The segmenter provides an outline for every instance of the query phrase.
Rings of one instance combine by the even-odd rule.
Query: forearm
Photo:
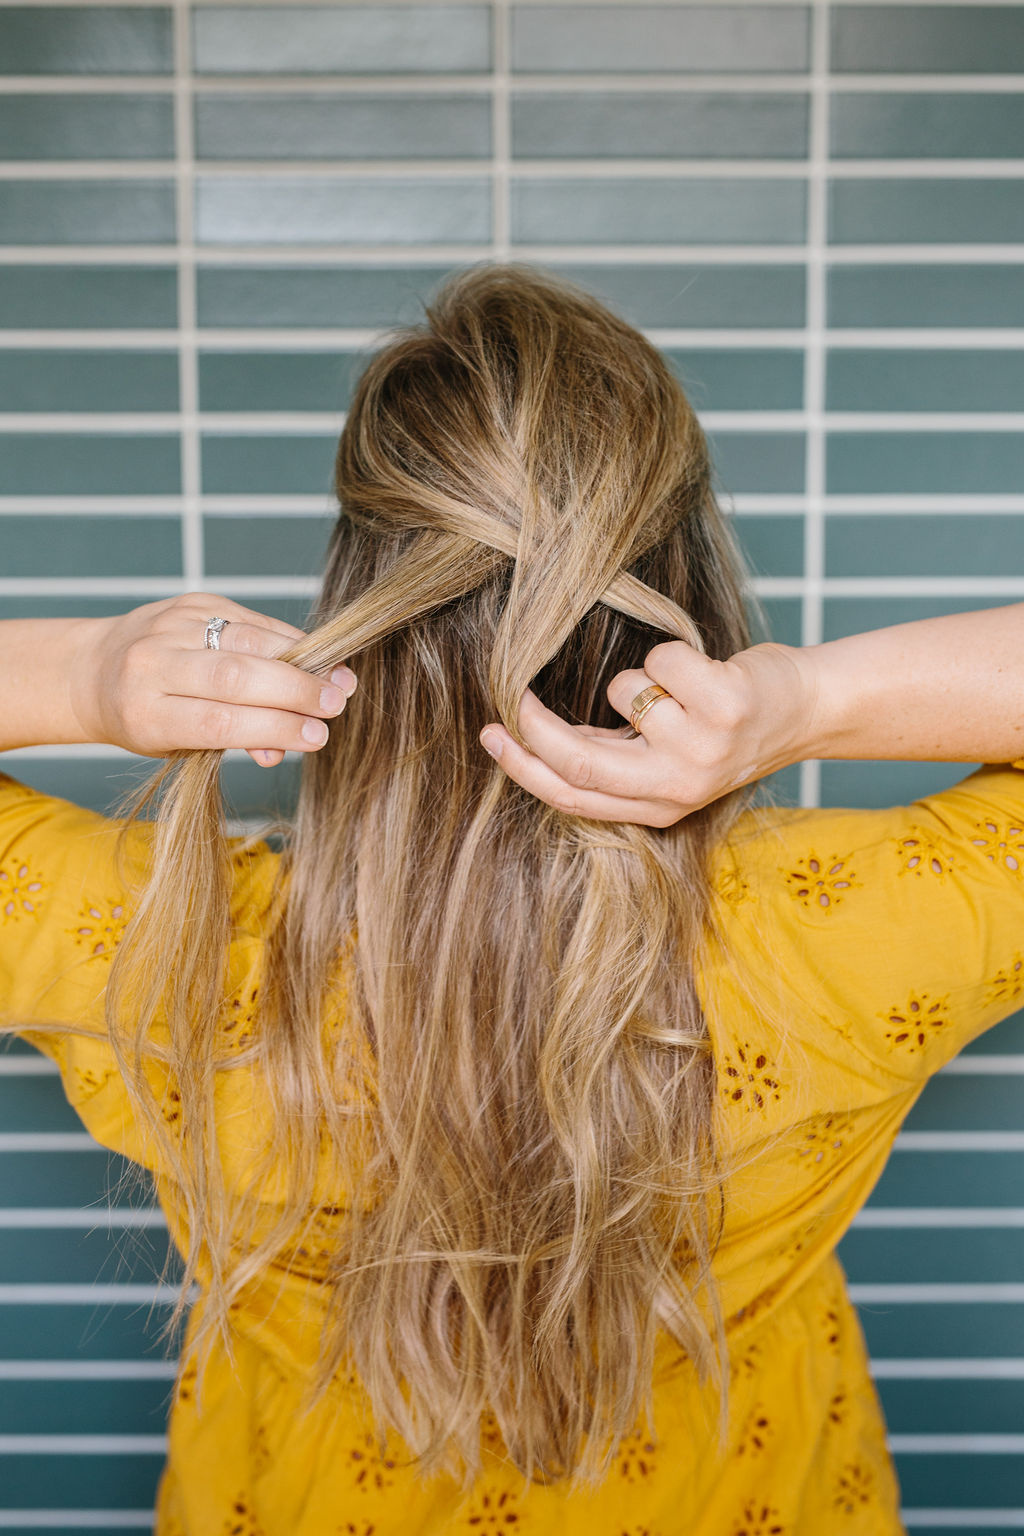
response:
[[[1001,763],[1024,757],[1024,605],[1019,604],[895,625],[800,650],[800,664],[808,669],[812,699],[806,758],[869,758]]]
[[[72,685],[76,667],[82,666],[97,627],[103,620],[73,619],[21,619],[0,621],[0,751],[22,746],[79,742],[90,739],[72,704]]]

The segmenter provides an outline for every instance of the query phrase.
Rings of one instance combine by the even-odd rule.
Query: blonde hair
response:
[[[261,988],[247,1052],[224,1050],[232,873],[214,751],[178,753],[149,787],[143,805],[161,791],[151,874],[114,965],[107,1000],[110,1034],[131,1090],[179,1183],[188,1219],[185,1284],[199,1276],[206,1289],[195,1344],[229,1328],[229,1308],[268,1265],[303,1267],[313,1211],[336,1217],[319,1258],[327,1307],[313,1396],[354,1367],[382,1431],[397,1430],[425,1469],[476,1470],[483,1418],[492,1412],[510,1458],[528,1477],[598,1477],[649,1402],[655,1334],[666,1327],[706,1379],[721,1380],[721,1323],[710,1268],[722,1212],[712,1128],[715,1066],[693,976],[710,924],[709,858],[752,794],[739,789],[666,829],[588,821],[553,809],[520,790],[480,748],[478,732],[496,716],[517,736],[517,705],[527,685],[569,721],[622,725],[604,696],[609,680],[660,641],[677,637],[721,660],[749,645],[741,561],[713,494],[707,445],[690,405],[655,348],[592,298],[529,268],[489,266],[453,278],[427,310],[426,325],[399,334],[365,369],[341,438],[335,469],[340,510],[313,630],[283,657],[315,673],[351,660],[361,683],[323,750],[304,757],[299,799],[267,921]],[[271,1116],[265,1158],[246,1181],[224,1174],[215,1092],[224,1074],[248,1064],[268,1090]],[[146,1062],[159,1038],[180,1113],[172,1135]]]

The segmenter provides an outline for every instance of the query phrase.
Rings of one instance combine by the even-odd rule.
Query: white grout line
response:
[[[28,1132],[0,1132],[0,1152],[98,1152],[107,1153],[108,1149],[102,1146],[84,1131],[60,1133],[32,1131]]]
[[[492,209],[493,251],[496,262],[509,261],[511,238],[511,166],[512,156],[510,79],[510,0],[494,0],[491,10],[491,24],[493,29],[492,124],[493,141],[492,148]]]
[[[875,1379],[932,1380],[1024,1380],[1024,1359],[1016,1358],[979,1359],[975,1358],[928,1359],[899,1358],[874,1359],[870,1363],[871,1374]]]
[[[178,1301],[179,1288],[172,1285],[153,1284],[106,1284],[97,1282],[53,1284],[27,1282],[0,1285],[0,1305],[22,1306],[31,1305],[80,1305],[89,1306],[129,1304],[164,1305]],[[199,1292],[192,1292],[189,1297],[194,1300]]]
[[[907,1282],[887,1284],[851,1284],[848,1289],[852,1301],[857,1305],[964,1304],[1024,1304],[1024,1283],[1017,1282],[999,1283],[929,1283]]]
[[[1021,1455],[1024,1451],[1024,1434],[893,1434],[888,1436],[887,1443],[892,1454],[959,1455]]]
[[[200,443],[196,420],[198,409],[198,362],[194,337],[196,329],[196,283],[193,235],[193,200],[191,60],[191,14],[186,0],[175,0],[172,16],[175,69],[175,146],[178,174],[176,187],[177,267],[179,385],[182,548],[182,568],[188,588],[202,587],[202,519],[199,500],[201,489]]]
[[[883,1207],[867,1207],[859,1212],[852,1224],[853,1228],[865,1230],[890,1229],[900,1230],[941,1229],[1024,1229],[1024,1208],[980,1207],[976,1208],[942,1207],[911,1208]]]
[[[920,1527],[945,1528],[960,1532],[962,1536],[981,1536],[994,1529],[1024,1529],[1024,1509],[991,1509],[987,1508],[967,1509],[917,1509],[903,1508],[900,1513],[905,1526],[909,1529]]]
[[[899,1153],[946,1151],[967,1152],[1024,1152],[1024,1131],[901,1131],[894,1144],[893,1151]]]
[[[166,1380],[176,1378],[178,1363],[172,1360],[151,1361],[145,1360],[108,1361],[104,1360],[0,1360],[0,1381],[21,1380],[79,1381],[84,1380]]]
[[[177,352],[181,336],[210,353],[254,350],[271,355],[290,349],[314,355],[342,350],[368,353],[387,339],[391,328],[309,326],[304,328],[270,325],[262,327],[170,327],[159,329],[0,329],[0,351],[30,348],[41,350],[80,350]],[[834,351],[869,347],[886,351],[931,349],[1001,351],[1024,350],[1024,327],[994,326],[990,328],[874,328],[836,327],[823,329],[823,338]],[[759,328],[647,326],[642,331],[654,345],[665,348],[701,348],[725,353],[737,348],[762,351],[803,349],[807,332],[802,328],[764,326]]]
[[[105,1228],[109,1231],[131,1229],[166,1230],[167,1224],[163,1211],[158,1208],[136,1208],[125,1206],[96,1208],[54,1208],[16,1207],[0,1208],[0,1230],[11,1231],[46,1230],[77,1230],[100,1231]]]
[[[145,1536],[151,1536],[154,1516],[152,1510],[78,1510],[74,1509],[42,1510],[0,1509],[0,1529],[35,1530],[71,1529],[98,1530],[107,1533],[115,1529],[122,1530],[142,1531]],[[72,0],[73,4],[81,0]]]
[[[64,1435],[0,1434],[0,1455],[142,1455],[165,1454],[167,1449],[167,1435],[123,1435],[83,1434]]]

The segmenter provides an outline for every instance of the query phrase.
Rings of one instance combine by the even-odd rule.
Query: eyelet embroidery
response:
[[[18,861],[0,869],[0,915],[5,920],[18,920],[21,916],[33,916],[43,898],[39,894],[43,889],[43,881],[34,875],[27,863]]]
[[[625,1438],[620,1444],[617,1460],[618,1471],[627,1483],[634,1484],[648,1479],[656,1470],[655,1443],[649,1434],[641,1430]]]
[[[773,1425],[764,1406],[758,1402],[751,1410],[744,1423],[736,1450],[736,1456],[748,1456],[755,1459],[765,1451],[774,1433]]]
[[[814,1168],[837,1160],[843,1149],[845,1141],[854,1131],[853,1117],[839,1113],[827,1113],[815,1116],[803,1126],[799,1128],[797,1145],[794,1153],[796,1161],[805,1167]]]
[[[872,1501],[874,1490],[874,1478],[870,1469],[858,1463],[847,1463],[838,1476],[833,1497],[833,1506],[839,1513],[852,1514]]]
[[[107,1085],[115,1076],[113,1069],[98,1071],[88,1068],[73,1068],[74,1088],[69,1094],[69,1099],[76,1105],[83,1104],[104,1090]]]
[[[88,949],[89,958],[98,957],[109,961],[122,938],[127,922],[124,905],[119,902],[108,901],[103,904],[89,904],[81,909],[77,927],[67,930],[77,946]]]
[[[375,1536],[377,1529],[376,1523],[365,1519],[357,1523],[350,1520],[347,1520],[335,1528],[336,1536]]]
[[[223,1536],[264,1536],[263,1528],[256,1519],[246,1494],[242,1493],[232,1503],[231,1511],[225,1519],[222,1529]]]
[[[745,1347],[742,1352],[732,1359],[730,1369],[730,1379],[734,1383],[742,1379],[750,1380],[761,1373],[764,1367],[761,1345],[751,1340]],[[730,1320],[733,1324],[746,1321],[742,1312]]]
[[[193,1356],[187,1361],[179,1376],[175,1388],[175,1402],[190,1403],[194,1398],[197,1375],[197,1363]]]
[[[250,1043],[256,1015],[256,1007],[259,989],[258,985],[237,991],[227,1002],[221,1030],[228,1046],[233,1049],[242,1049]]]
[[[1015,952],[1013,959],[1008,965],[1001,967],[989,984],[986,1002],[1013,1002],[1024,990],[1024,956],[1019,952]]]
[[[898,876],[909,875],[919,878],[930,876],[942,879],[952,870],[954,862],[952,855],[934,839],[927,836],[917,828],[912,828],[912,834],[899,839],[895,845],[899,864]]]
[[[393,1474],[396,1464],[395,1460],[386,1453],[382,1454],[377,1438],[370,1433],[365,1433],[358,1444],[350,1448],[348,1455],[349,1470],[355,1487],[360,1493],[381,1492],[393,1486]]]
[[[849,1400],[845,1388],[840,1388],[832,1395],[827,1412],[828,1423],[838,1427],[846,1423],[849,1416]]]
[[[926,992],[910,994],[906,1003],[894,1005],[886,1012],[879,1015],[889,1026],[885,1032],[885,1038],[891,1049],[898,1049],[908,1054],[916,1054],[949,1020],[947,1009],[948,997],[934,998]]]
[[[779,1509],[754,1501],[749,1501],[744,1505],[739,1521],[733,1528],[732,1536],[785,1536],[785,1529]]]
[[[986,860],[994,864],[1001,864],[1019,877],[1024,862],[1024,829],[1012,822],[1001,822],[985,819],[974,824],[977,835],[971,838],[972,845],[982,850]]]
[[[736,1048],[735,1056],[729,1053],[723,1054],[721,1070],[721,1094],[727,1104],[741,1105],[749,1112],[763,1110],[768,1100],[780,1100],[780,1083],[774,1075],[774,1067],[768,1054],[751,1046],[749,1042],[745,1041]]]
[[[861,886],[849,866],[849,854],[842,857],[834,853],[824,860],[812,849],[805,858],[788,871],[779,868],[785,874],[787,887],[792,897],[808,909],[815,908],[830,912],[841,904],[847,891]]]
[[[822,1309],[819,1319],[826,1347],[834,1353],[838,1353],[842,1342],[843,1320],[839,1304],[828,1304]]]
[[[473,1500],[466,1517],[466,1525],[474,1531],[493,1532],[507,1529],[521,1523],[521,1512],[516,1507],[518,1500],[512,1492],[505,1490],[485,1489]]]

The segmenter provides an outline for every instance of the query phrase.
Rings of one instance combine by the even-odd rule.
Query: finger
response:
[[[305,637],[305,631],[274,617],[249,608],[232,599],[218,594],[196,593],[187,595],[185,600],[191,611],[200,611],[202,615],[203,628],[212,616],[226,617],[230,625],[246,624],[275,633],[292,642]],[[223,646],[226,631],[221,631],[221,642]]]
[[[341,713],[351,692],[322,677],[276,659],[228,652],[178,651],[164,662],[162,684],[165,694],[240,705],[275,708],[309,716],[332,717]],[[255,739],[262,739],[257,731]]]
[[[496,759],[507,775],[531,794],[560,812],[593,820],[626,822],[654,826],[667,826],[684,815],[682,808],[652,799],[632,798],[576,788],[565,781],[540,758],[526,751],[500,725],[488,725],[485,733],[489,741],[493,739],[501,749]]]
[[[670,689],[668,697],[662,695],[646,710],[637,730],[651,746],[678,742],[681,728],[685,723],[685,711]],[[628,670],[616,675],[608,686],[607,693],[609,701],[619,714],[632,723],[631,719],[638,696],[656,681],[644,670]]]
[[[275,749],[246,749],[247,753],[259,767],[271,767],[279,765],[285,755],[283,751]]]
[[[521,700],[518,726],[529,748],[566,783],[576,787],[631,798],[644,797],[652,792],[651,764],[645,760],[647,745],[626,740],[619,732],[603,738],[588,737],[546,707],[530,689]]]
[[[325,722],[284,710],[246,707],[201,698],[170,696],[162,699],[151,728],[159,750],[166,750],[169,746],[188,749],[226,750],[239,749],[247,751],[252,740],[262,740],[269,745],[260,752],[316,751],[328,741],[328,728]]]

